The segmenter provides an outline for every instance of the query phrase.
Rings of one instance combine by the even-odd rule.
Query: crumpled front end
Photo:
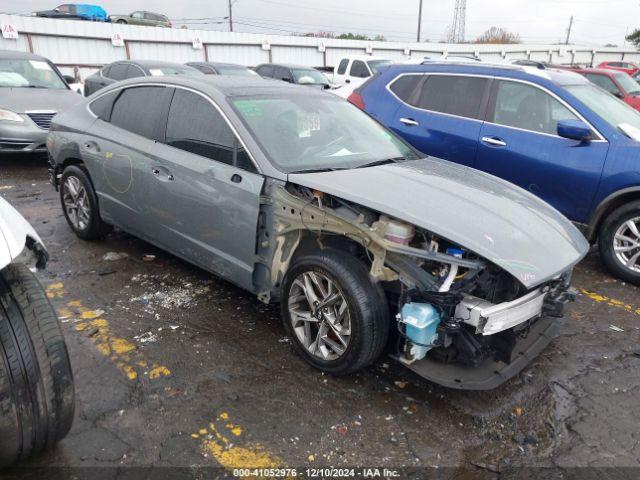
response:
[[[562,324],[565,306],[576,297],[570,286],[571,272],[575,262],[557,266],[559,274],[534,285],[526,285],[506,269],[479,255],[465,245],[453,242],[434,232],[353,202],[303,186],[290,184],[285,187],[270,184],[265,198],[263,229],[260,238],[259,258],[263,259],[263,268],[257,268],[256,284],[271,287],[260,292],[260,298],[267,301],[274,296],[297,249],[313,243],[314,248],[346,248],[370,266],[370,277],[383,287],[394,316],[390,320],[393,324],[398,346],[393,357],[423,377],[447,387],[463,389],[492,389],[517,374],[547,345]]]

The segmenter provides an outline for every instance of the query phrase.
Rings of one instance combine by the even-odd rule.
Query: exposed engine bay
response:
[[[423,371],[426,364],[449,365],[469,369],[491,362],[492,374],[497,374],[493,363],[508,366],[513,362],[517,344],[529,335],[542,317],[558,318],[563,316],[564,305],[574,298],[569,288],[570,271],[529,290],[509,273],[465,248],[433,233],[345,200],[305,187],[289,184],[285,187],[272,185],[270,198],[264,200],[269,206],[259,227],[264,249],[259,256],[264,259],[272,259],[267,269],[269,277],[260,280],[272,286],[271,291],[259,295],[266,302],[275,294],[294,252],[310,242],[316,247],[328,248],[339,244],[339,248],[348,248],[366,264],[370,265],[370,276],[384,288],[394,320],[397,340],[393,357],[429,379]],[[470,388],[458,379],[452,378],[451,387]],[[275,225],[275,231],[270,233],[267,225]],[[267,240],[275,235],[275,243]]]

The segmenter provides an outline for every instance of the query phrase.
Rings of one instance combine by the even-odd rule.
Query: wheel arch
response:
[[[633,186],[618,191],[611,194],[602,201],[595,210],[590,220],[586,234],[587,238],[591,244],[597,241],[601,226],[609,215],[618,208],[632,201],[640,200],[640,186]]]

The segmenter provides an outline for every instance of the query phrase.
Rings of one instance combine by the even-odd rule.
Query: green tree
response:
[[[630,34],[626,36],[626,40],[630,42],[635,46],[640,48],[640,29],[634,29],[634,31]]]

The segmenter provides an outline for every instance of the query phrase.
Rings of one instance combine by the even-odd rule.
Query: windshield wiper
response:
[[[318,173],[335,171],[340,170],[345,170],[345,168],[343,167],[324,167],[326,168],[304,169],[288,172],[291,174],[314,173]]]
[[[394,158],[389,158],[371,162],[355,167],[356,168],[364,168],[377,166],[384,165],[392,163],[398,163],[402,161],[407,159],[404,157],[392,157]]]

